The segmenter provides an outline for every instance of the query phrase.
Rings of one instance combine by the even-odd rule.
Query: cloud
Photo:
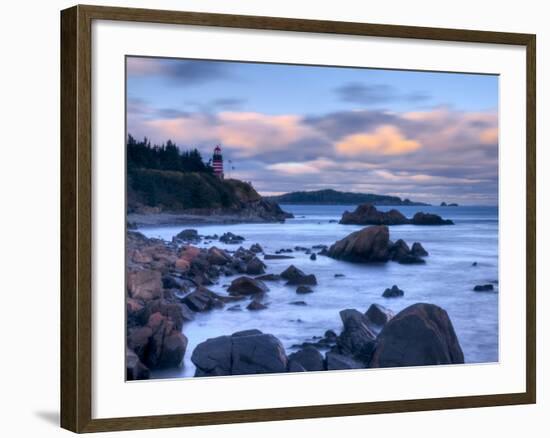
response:
[[[357,82],[350,82],[334,90],[341,100],[347,102],[368,105],[398,101],[419,102],[429,100],[430,96],[422,92],[402,93],[391,86],[386,84],[365,84]]]
[[[358,156],[367,154],[386,155],[398,155],[407,154],[415,151],[422,147],[418,141],[405,138],[397,126],[389,125],[383,125],[376,128],[375,132],[362,134],[353,134],[345,137],[335,145],[336,150],[343,155],[352,156]]]
[[[189,145],[205,143],[222,143],[225,147],[235,150],[239,156],[256,156],[270,151],[287,150],[289,144],[314,134],[310,127],[301,123],[301,117],[294,115],[269,115],[252,112],[222,112],[212,117],[198,112],[187,117],[159,119],[144,121],[142,128],[150,133],[153,138],[170,138],[181,144]]]
[[[195,85],[221,79],[226,79],[231,77],[229,64],[217,61],[201,60],[177,60],[153,58],[131,57],[127,57],[127,74],[129,77],[150,76],[157,76],[163,79],[182,86]]]

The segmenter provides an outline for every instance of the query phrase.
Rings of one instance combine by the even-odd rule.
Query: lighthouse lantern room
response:
[[[214,174],[221,179],[225,178],[224,177],[223,166],[223,158],[221,149],[220,145],[217,145],[214,150],[213,154],[212,163]]]

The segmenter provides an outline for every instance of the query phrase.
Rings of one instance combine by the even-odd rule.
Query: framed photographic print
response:
[[[61,426],[77,432],[151,428],[535,403],[535,36],[526,34],[87,6],[76,6],[61,12],[62,225]]]

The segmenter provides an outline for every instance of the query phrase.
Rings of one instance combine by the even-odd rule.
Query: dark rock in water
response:
[[[383,326],[395,315],[391,310],[384,307],[378,304],[372,304],[367,311],[365,315],[369,321],[378,326]]]
[[[293,301],[288,304],[300,306],[304,306],[308,304],[304,301]]]
[[[327,250],[329,246],[321,244],[316,244],[318,245],[314,245],[313,244],[312,249],[319,250],[323,250],[323,249]]]
[[[448,206],[446,202],[441,202],[440,206],[443,207],[447,207]]]
[[[330,222],[328,223],[336,223],[339,221],[332,219],[328,221]]]
[[[130,381],[133,380],[142,380],[150,378],[150,372],[148,368],[140,361],[136,353],[126,347],[126,379]]]
[[[338,338],[337,345],[340,352],[346,356],[350,356],[359,361],[365,364],[369,362],[376,343],[376,335],[368,326],[365,315],[354,309],[341,310],[340,314],[344,327],[343,331]]]
[[[210,240],[210,241],[214,240],[218,240],[219,238],[220,237],[216,234],[212,235],[210,235],[204,236],[205,241],[206,240]]]
[[[303,294],[312,293],[313,291],[312,287],[301,285],[297,287],[296,292],[298,294]]]
[[[294,249],[296,251],[300,251],[304,252],[308,250],[308,248],[300,246],[295,246]]]
[[[454,222],[452,220],[444,219],[440,216],[436,214],[417,212],[413,217],[410,222],[414,225],[454,225]]]
[[[264,256],[264,260],[269,260],[288,259],[292,259],[295,257],[291,256],[276,254],[265,254]]]
[[[250,275],[260,275],[265,273],[265,270],[266,266],[261,260],[256,257],[254,257],[247,263],[246,268],[246,273]]]
[[[262,310],[267,308],[267,306],[256,300],[252,300],[247,307],[247,309],[253,311]]]
[[[314,253],[313,252],[310,256],[310,260],[315,261],[317,258],[316,254]]]
[[[392,288],[388,288],[383,292],[382,296],[386,298],[391,298],[400,297],[404,295],[404,291],[400,289],[395,285],[393,285]]]
[[[398,261],[410,254],[411,250],[407,244],[403,239],[398,239],[394,244],[389,246],[389,251],[391,259],[395,261]]]
[[[264,281],[278,281],[281,279],[280,275],[274,274],[265,274],[254,278],[257,280]]]
[[[411,254],[407,254],[399,259],[397,263],[404,264],[425,264],[426,262],[423,258]]]
[[[425,257],[429,255],[429,254],[423,247],[420,242],[414,242],[411,248],[411,253],[413,256],[420,257]]]
[[[317,280],[314,274],[309,274],[307,275],[306,275],[288,280],[287,285],[317,285]]]
[[[472,289],[477,292],[494,291],[494,288],[492,284],[486,284],[482,285],[477,285]]]
[[[323,357],[317,349],[313,347],[306,347],[301,350],[288,356],[288,360],[290,361],[299,363],[306,371],[319,371],[324,370],[324,364]]]
[[[227,289],[230,295],[251,295],[265,293],[270,289],[261,281],[249,277],[243,276],[232,281],[232,282],[228,289]]]
[[[389,251],[389,231],[387,226],[370,226],[350,234],[346,237],[338,241],[329,248],[327,255],[332,258],[353,262],[365,263],[374,262],[387,262],[390,256]]]
[[[263,253],[263,249],[261,245],[257,243],[256,243],[252,245],[251,244],[250,250],[251,252],[258,253]]]
[[[333,352],[326,352],[326,370],[336,370],[355,369],[359,369],[364,368],[366,366],[350,357],[346,356]]]
[[[434,304],[417,303],[400,312],[387,323],[378,337],[378,341],[371,360],[369,366],[374,368],[384,367],[415,366],[449,364],[464,364],[464,356],[452,324],[446,311]]]
[[[281,273],[280,276],[281,277],[286,280],[290,280],[299,278],[305,276],[305,273],[293,265],[291,265]]]
[[[195,291],[185,297],[182,301],[191,309],[196,312],[202,312],[211,310],[215,308],[219,308],[223,307],[223,302],[220,296],[213,292],[203,287],[198,287]]]
[[[477,267],[478,265],[478,263],[477,262],[473,262],[471,266],[473,267]]]
[[[340,273],[336,273],[335,275],[334,273],[334,278],[341,278],[345,277],[345,275]]]
[[[401,213],[395,209],[385,212],[378,211],[374,205],[370,204],[360,204],[354,212],[345,211],[339,223],[342,224],[369,225],[399,225],[408,223],[408,219]]]
[[[228,311],[242,311],[242,309],[240,305],[238,304],[231,306],[226,309]]]
[[[176,241],[178,240],[184,242],[196,242],[200,241],[200,237],[198,234],[197,230],[193,229],[187,229],[183,230],[175,236],[174,236],[173,240]]]
[[[226,232],[219,238],[219,242],[220,241],[227,244],[237,244],[242,243],[245,239],[244,237],[236,235],[230,232]]]

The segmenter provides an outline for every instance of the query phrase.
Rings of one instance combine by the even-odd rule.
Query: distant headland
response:
[[[311,191],[302,191],[292,192],[276,196],[265,197],[280,204],[307,204],[330,205],[348,205],[368,203],[374,205],[389,205],[426,206],[431,204],[416,202],[395,196],[382,195],[366,193],[347,192],[343,192],[331,189]]]

